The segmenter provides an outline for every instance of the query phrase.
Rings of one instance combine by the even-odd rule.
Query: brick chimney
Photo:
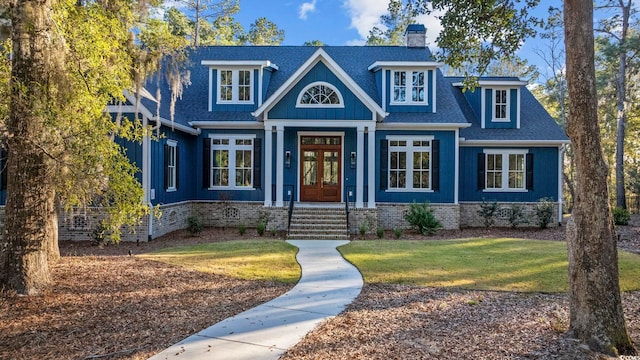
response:
[[[426,48],[426,29],[424,25],[420,24],[410,24],[407,28],[405,34],[406,39],[405,40],[406,46],[409,48]]]

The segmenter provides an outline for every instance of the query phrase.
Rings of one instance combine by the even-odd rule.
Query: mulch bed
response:
[[[185,232],[176,232],[148,243],[124,243],[103,247],[94,246],[87,242],[61,242],[62,261],[52,269],[53,282],[41,297],[23,297],[8,293],[0,293],[0,359],[144,359],[180,340],[221,320],[276,297],[288,290],[291,286],[272,282],[243,281],[213,274],[204,274],[138,258],[134,255],[170,246],[183,245],[257,237],[253,228],[241,237],[236,229],[207,229],[198,237],[191,237]],[[414,286],[367,284],[358,298],[344,313],[325,323],[288,352],[283,359],[563,359],[602,359],[565,335],[568,324],[568,297],[563,294],[532,294],[428,288]],[[515,237],[563,241],[564,228],[542,229],[466,229],[458,231],[439,231],[437,235],[428,238],[406,231],[401,239],[433,239],[479,237]],[[636,344],[640,345],[640,291],[622,294],[628,327]],[[634,215],[631,225],[617,228],[620,248],[640,253],[640,218]]]

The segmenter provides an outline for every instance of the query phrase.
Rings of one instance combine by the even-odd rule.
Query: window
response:
[[[404,140],[389,138],[388,152],[389,156],[388,161],[389,166],[388,175],[388,189],[407,189],[432,190],[431,181],[432,166],[431,162],[432,138],[404,137]]]
[[[251,70],[230,70],[220,69],[218,77],[218,103],[252,103],[253,71]]]
[[[303,89],[298,96],[297,107],[344,107],[344,104],[341,93],[334,87],[331,84],[323,82],[314,82]]]
[[[527,150],[506,150],[502,151],[492,150],[486,150],[485,153],[485,170],[486,190],[499,191],[526,190],[527,154]]]
[[[253,173],[254,168],[253,164],[254,138],[247,136],[231,136],[227,137],[215,137],[211,139],[211,187],[238,188],[249,188],[253,187]]]
[[[493,121],[509,121],[509,103],[508,99],[509,91],[506,89],[493,89]]]
[[[393,74],[392,104],[425,104],[427,103],[425,91],[425,79],[426,75],[425,71],[394,71]]]
[[[165,191],[173,191],[177,190],[177,171],[178,161],[177,142],[172,140],[167,140],[164,149],[164,164]]]

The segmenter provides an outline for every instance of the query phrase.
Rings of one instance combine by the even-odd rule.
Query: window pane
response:
[[[398,164],[400,169],[405,169],[407,168],[406,159],[407,161],[406,157],[407,157],[405,152],[400,152],[399,155],[399,164]]]

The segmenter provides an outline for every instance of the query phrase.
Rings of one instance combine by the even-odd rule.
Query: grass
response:
[[[340,248],[342,255],[360,270],[367,283],[396,283],[438,287],[455,287],[468,289],[551,293],[568,291],[567,268],[568,264],[566,246],[563,242],[501,238],[474,239],[430,241],[406,241],[390,240],[353,242]],[[620,285],[622,291],[640,290],[640,256],[626,252],[619,251]]]
[[[242,240],[238,241],[221,242],[163,249],[152,253],[138,256],[143,258],[167,263],[202,272],[219,274],[247,280],[267,280],[288,283],[296,283],[300,277],[300,268],[295,259],[297,248],[283,241],[267,240]]]

